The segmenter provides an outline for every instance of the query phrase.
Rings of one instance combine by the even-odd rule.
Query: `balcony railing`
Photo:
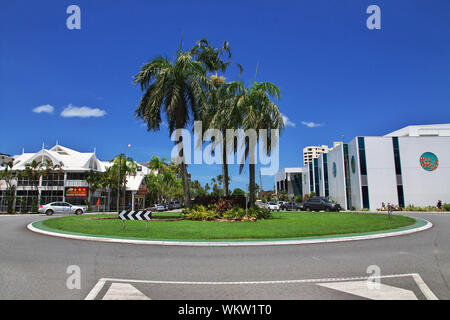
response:
[[[84,180],[66,180],[65,185],[67,187],[87,187],[88,185],[86,181]]]

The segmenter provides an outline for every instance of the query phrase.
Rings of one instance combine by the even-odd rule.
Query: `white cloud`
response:
[[[313,123],[315,122],[310,122],[302,121],[301,124],[309,128],[321,127],[322,125],[323,124]]]
[[[32,110],[35,113],[53,113],[54,109],[54,107],[48,104],[44,105],[42,105],[37,107]]]
[[[102,117],[106,115],[106,111],[96,108],[91,108],[86,106],[78,107],[69,104],[61,113],[62,118],[63,117],[80,117],[84,118],[89,117]]]
[[[285,127],[289,126],[294,127],[296,126],[296,124],[290,121],[288,117],[286,115],[282,114],[282,117]]]

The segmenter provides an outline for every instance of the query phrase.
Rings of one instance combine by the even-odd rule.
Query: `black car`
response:
[[[303,206],[304,210],[309,211],[322,211],[320,210],[329,211],[339,211],[341,210],[341,206],[339,204],[330,202],[330,201],[325,198],[321,197],[313,197],[305,200]]]
[[[289,211],[291,210],[296,211],[300,211],[304,208],[303,207],[301,204],[294,202],[287,202],[280,205],[280,209],[283,210]]]

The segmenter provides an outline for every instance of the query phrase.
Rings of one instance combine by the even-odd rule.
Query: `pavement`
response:
[[[408,213],[407,215],[427,220],[433,223],[433,227],[425,231],[408,235],[371,240],[334,243],[283,246],[233,247],[191,247],[139,245],[95,242],[52,237],[31,232],[25,227],[32,222],[47,219],[49,217],[34,215],[0,216],[0,299],[150,299],[154,300],[169,299],[213,300],[254,299],[318,300],[323,299],[396,299],[413,300],[450,299],[450,215],[441,213]],[[74,281],[74,268],[79,271],[79,287]]]

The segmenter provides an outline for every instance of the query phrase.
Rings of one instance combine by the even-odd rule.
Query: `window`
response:
[[[67,180],[85,180],[87,175],[87,173],[83,172],[68,172],[67,175]]]

